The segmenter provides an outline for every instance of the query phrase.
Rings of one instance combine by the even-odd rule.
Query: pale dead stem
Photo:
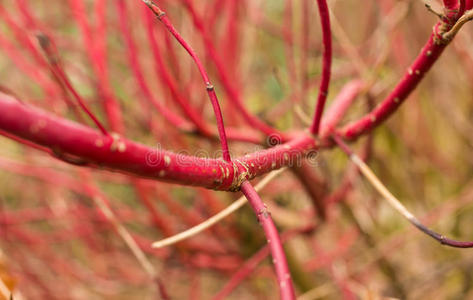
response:
[[[24,298],[22,294],[16,291],[11,291],[7,286],[2,278],[0,276],[0,294],[5,298],[3,299],[16,300],[24,300]]]
[[[351,278],[364,271],[377,261],[384,257],[388,257],[390,253],[395,252],[393,248],[393,244],[400,245],[402,241],[404,246],[408,243],[412,243],[414,239],[410,237],[413,236],[414,232],[405,232],[405,228],[400,230],[400,232],[394,233],[390,236],[385,238],[378,242],[376,247],[371,248],[364,252],[364,256],[370,258],[365,262],[352,268],[347,275],[346,278]],[[431,211],[428,215],[421,218],[428,224],[432,223],[433,219],[437,219],[444,215],[454,213],[466,205],[471,204],[470,200],[473,195],[473,188],[470,188],[460,193],[460,196],[453,199],[449,199]],[[298,297],[298,300],[306,300],[325,299],[329,295],[335,293],[337,289],[334,282],[328,281],[314,288]],[[473,186],[473,181],[470,181],[464,186],[469,187]],[[455,203],[450,203],[456,199]],[[401,240],[397,239],[401,236]],[[428,271],[426,274],[430,274]]]
[[[159,241],[154,242],[152,245],[153,248],[160,248],[174,244],[186,239],[190,238],[198,234],[216,224],[242,207],[247,203],[247,199],[244,195],[234,202],[229,206],[217,214],[211,217],[205,221],[180,233]],[[287,169],[285,168],[279,170],[271,172],[265,177],[255,186],[255,190],[259,191],[265,187],[268,183],[279,175]]]
[[[123,225],[118,220],[113,212],[108,206],[102,197],[98,196],[93,197],[93,198],[98,207],[99,207],[109,221],[116,229],[118,233],[128,247],[136,258],[142,267],[152,280],[155,280],[157,277],[157,272],[153,266],[131,235]]]
[[[387,201],[393,208],[410,221],[413,220],[417,220],[412,213],[409,212],[406,208],[382,183],[377,177],[374,173],[357,155],[353,153],[349,157],[352,162],[358,167],[360,171],[366,178],[370,183]]]
[[[312,300],[317,299],[324,298],[328,296],[334,292],[334,288],[332,283],[331,282],[327,282],[327,283],[321,285],[317,287],[312,289],[298,297],[297,300]]]
[[[338,136],[333,136],[334,140],[338,145],[347,155],[374,188],[384,197],[388,204],[409,221],[413,225],[423,232],[444,245],[460,248],[469,248],[473,247],[473,242],[463,242],[450,239],[428,228],[405,207],[384,185],[377,177],[371,169],[365,164],[363,160],[358,157]]]
[[[311,118],[303,111],[302,107],[298,104],[294,105],[294,111],[295,113],[303,124],[307,126],[310,126],[312,122]]]

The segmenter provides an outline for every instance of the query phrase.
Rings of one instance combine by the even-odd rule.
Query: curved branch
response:
[[[332,43],[330,21],[330,15],[326,0],[317,0],[321,22],[322,27],[323,41],[324,48],[323,51],[323,60],[322,75],[320,83],[318,99],[317,101],[314,118],[310,130],[312,134],[318,134],[322,115],[324,109],[329,87],[330,82],[330,78],[332,58]]]
[[[215,92],[215,89],[201,61],[198,57],[196,52],[192,48],[183,38],[175,28],[170,20],[165,13],[151,0],[142,0],[151,10],[155,14],[159,20],[174,37],[179,43],[188,53],[196,64],[204,82],[211,103],[214,111],[223,154],[223,159],[229,163],[231,159],[228,147],[228,143],[224,126],[223,118],[217,96]]]
[[[295,299],[295,293],[286,258],[279,234],[268,210],[266,206],[250,183],[248,181],[244,181],[241,187],[242,192],[246,197],[264,230],[271,253],[278,280],[278,284],[280,292],[281,299],[286,300],[291,299]]]
[[[450,41],[442,39],[441,33],[436,32],[447,25],[442,22],[438,22],[434,28],[434,31],[431,35],[428,41],[415,60],[390,94],[376,107],[369,113],[358,120],[348,124],[337,132],[345,139],[353,140],[363,134],[365,134],[381,124],[395,112],[404,101],[417,86],[423,78],[440,56]]]
[[[177,153],[164,150],[159,147],[155,148],[131,141],[119,135],[104,136],[91,128],[51,114],[0,95],[0,110],[2,114],[0,121],[0,129],[12,135],[71,157],[76,157],[92,165],[114,171],[121,172],[178,184],[206,187],[211,189],[233,191],[239,190],[241,183],[246,179],[251,179],[282,167],[298,163],[307,155],[310,150],[318,148],[320,144],[307,134],[302,133],[287,143],[240,157],[235,158],[232,163],[217,159],[190,156],[182,151]]]

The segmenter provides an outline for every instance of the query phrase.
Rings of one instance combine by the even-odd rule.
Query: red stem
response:
[[[296,299],[294,289],[284,251],[278,232],[267,208],[251,184],[246,180],[241,186],[241,190],[248,200],[253,210],[257,216],[259,222],[263,227],[266,236],[268,240],[269,247],[271,252],[276,273],[281,297],[282,300]]]
[[[376,107],[369,113],[358,120],[348,124],[339,130],[339,134],[346,139],[354,139],[368,132],[383,123],[386,119],[392,115],[416,87],[439,57],[449,42],[442,40],[436,32],[443,23],[439,22],[434,28],[434,33],[432,33],[427,43],[415,60],[390,94]]]
[[[216,133],[211,130],[208,125],[201,117],[197,111],[190,106],[188,102],[178,88],[178,85],[175,78],[171,76],[171,75],[165,66],[164,60],[161,54],[153,29],[153,23],[152,13],[144,6],[144,16],[146,23],[147,34],[154,60],[155,70],[165,85],[170,90],[172,98],[178,103],[182,110],[192,122],[193,122],[200,134],[207,137],[215,137]],[[226,127],[227,139],[260,144],[263,139],[257,131],[243,130],[231,127]]]
[[[461,17],[464,13],[466,9],[466,0],[459,0],[458,13],[456,16],[456,18],[457,18]]]
[[[319,132],[320,122],[324,108],[328,92],[330,81],[331,70],[332,56],[332,45],[331,32],[329,10],[327,5],[326,0],[317,0],[322,28],[324,50],[323,48],[323,58],[322,75],[320,83],[318,100],[317,101],[313,122],[310,128],[311,133],[317,135]]]
[[[145,1],[148,6],[163,24],[166,28],[175,38],[188,53],[196,64],[205,84],[208,95],[213,107],[214,112],[216,119],[222,150],[223,157],[225,161],[230,162],[231,160],[224,125],[223,119],[219,103],[215,91],[214,86],[211,84],[210,79],[202,63],[198,57],[196,53],[177,31],[165,13],[157,6],[151,2]]]
[[[237,158],[231,163],[217,159],[201,158],[148,147],[116,135],[105,137],[89,127],[55,116],[43,111],[0,96],[0,109],[3,113],[0,119],[0,129],[5,131],[19,138],[53,149],[55,153],[66,154],[91,164],[104,167],[112,170],[185,185],[192,185],[221,190],[238,190],[243,178],[253,178],[303,159],[307,152],[320,146],[316,141],[306,134],[301,133],[289,142],[272,148],[263,150]]]
[[[105,128],[94,114],[90,110],[85,102],[79,94],[72,85],[63,69],[60,64],[59,59],[59,55],[55,46],[50,38],[44,35],[38,35],[37,38],[48,59],[50,64],[51,70],[54,74],[66,87],[76,100],[79,105],[83,110],[92,120],[104,135],[109,135]]]

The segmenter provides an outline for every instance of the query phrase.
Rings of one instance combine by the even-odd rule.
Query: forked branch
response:
[[[318,99],[317,100],[315,113],[312,125],[311,124],[310,130],[312,134],[318,134],[323,111],[327,97],[330,81],[331,70],[332,56],[332,43],[330,21],[330,15],[326,0],[317,0],[321,22],[322,27],[323,43],[323,52],[322,75],[320,83]]]

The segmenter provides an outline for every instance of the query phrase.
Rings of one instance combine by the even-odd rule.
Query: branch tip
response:
[[[165,14],[165,12],[156,4],[151,0],[142,0],[152,11],[157,17],[160,21]]]

